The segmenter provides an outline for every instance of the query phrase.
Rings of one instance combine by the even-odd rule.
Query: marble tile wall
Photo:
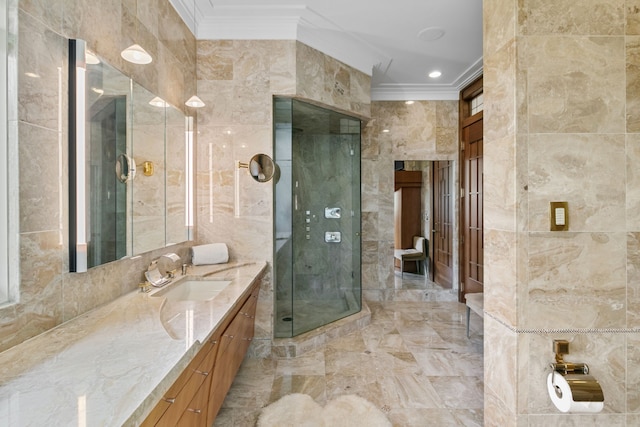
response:
[[[550,0],[485,0],[484,5],[485,192],[485,311],[485,426],[524,425],[636,425],[640,411],[637,390],[640,365],[635,349],[638,339],[638,265],[637,142],[640,90],[640,56],[636,55],[640,4],[637,0],[591,0],[579,3]],[[545,382],[549,362],[553,361],[552,340],[568,339],[572,345],[567,360],[588,363],[594,376],[600,381],[605,395],[605,409],[598,415],[561,415],[548,398]],[[549,232],[549,202],[561,200],[569,202],[569,232]],[[507,354],[495,350],[507,346],[511,349]],[[499,369],[506,361],[512,368]]]
[[[10,347],[136,288],[149,261],[168,250],[161,250],[145,253],[140,258],[117,261],[80,274],[68,274],[67,211],[66,86],[67,38],[83,38],[97,54],[147,88],[178,107],[196,90],[195,70],[195,39],[167,0],[11,0],[10,4],[13,12],[10,18],[10,81],[14,81],[17,89],[10,111],[10,139],[19,141],[15,157],[19,179],[19,253],[20,265],[19,302],[0,308],[0,351]],[[143,67],[126,63],[120,56],[120,50],[134,43],[139,43],[153,55],[154,63]],[[182,256],[187,257],[188,245],[184,244],[170,248]],[[27,72],[33,73],[39,77],[28,77]]]
[[[245,170],[236,168],[237,162],[247,162],[254,154],[264,153],[273,157],[272,106],[274,95],[296,97],[366,119],[370,116],[370,77],[299,42],[292,41],[232,40],[202,40],[197,42],[198,62],[198,94],[207,105],[198,112],[197,177],[197,226],[199,243],[222,242],[228,244],[231,259],[273,261],[273,183],[256,183]],[[258,356],[270,356],[273,331],[273,289],[270,271],[263,281],[257,310],[256,333],[250,352]]]
[[[422,161],[427,160],[454,160],[454,188],[458,189],[458,101],[417,101],[411,105],[394,101],[374,101],[371,107],[371,119],[363,131],[361,156],[362,194],[362,245],[363,295],[366,300],[381,301],[393,299],[395,292],[393,259],[394,239],[394,160]],[[454,255],[454,278],[458,271],[457,251]],[[455,223],[454,228],[454,239],[457,243],[458,231]],[[454,210],[457,214],[459,208],[456,203]],[[459,246],[454,242],[454,250]],[[381,132],[386,128],[390,132]]]

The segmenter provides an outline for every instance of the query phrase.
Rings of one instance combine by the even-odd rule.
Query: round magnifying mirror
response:
[[[248,169],[251,176],[258,182],[267,182],[272,179],[274,175],[275,167],[273,160],[269,156],[265,154],[256,154],[250,160]]]

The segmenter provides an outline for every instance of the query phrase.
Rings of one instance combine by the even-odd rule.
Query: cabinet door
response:
[[[233,361],[234,351],[228,347],[224,352],[218,353],[215,364],[211,380],[208,408],[208,425],[212,425],[223,403],[227,393],[234,379],[236,372],[231,367]]]
[[[221,337],[221,345],[216,360],[212,377],[208,409],[208,425],[212,424],[223,403],[228,391],[243,360],[254,333],[255,315],[259,287],[257,283],[250,295],[244,303]]]
[[[209,383],[205,382],[201,386],[187,407],[176,425],[188,427],[202,427],[207,426],[207,406],[209,394]]]
[[[198,354],[164,396],[158,407],[163,407],[169,405],[155,424],[157,426],[176,426],[178,421],[199,388],[210,376],[214,359],[216,354],[217,346],[208,341],[203,347]],[[147,419],[144,425],[153,425],[146,422],[152,419]]]

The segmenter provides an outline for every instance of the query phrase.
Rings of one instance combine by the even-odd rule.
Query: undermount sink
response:
[[[205,301],[213,299],[216,296],[227,286],[231,283],[231,280],[186,280],[175,284],[175,285],[163,292],[155,293],[154,296],[163,297],[175,301]]]

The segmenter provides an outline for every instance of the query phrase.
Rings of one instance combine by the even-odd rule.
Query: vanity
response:
[[[211,425],[222,404],[253,337],[256,307],[261,280],[267,264],[263,263],[234,263],[193,267],[186,278],[177,277],[174,283],[152,294],[132,292],[16,346],[0,354],[0,425],[22,426],[29,425],[127,426],[172,425]],[[199,281],[224,282],[214,297],[197,292]],[[196,285],[189,285],[193,292],[174,292],[171,288],[188,279]]]

